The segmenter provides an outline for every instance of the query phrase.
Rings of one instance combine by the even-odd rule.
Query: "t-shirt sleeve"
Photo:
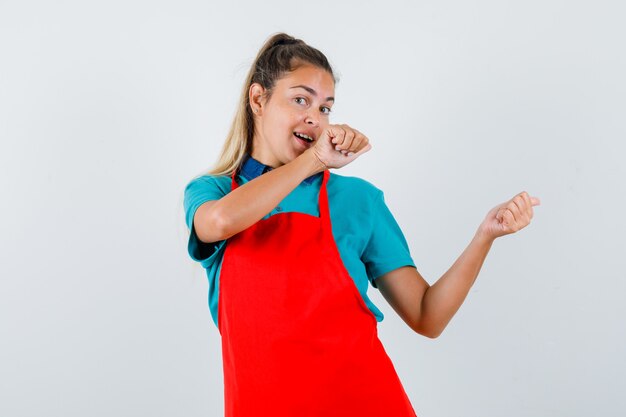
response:
[[[373,207],[373,221],[372,232],[361,258],[365,266],[368,278],[374,288],[378,288],[374,280],[383,274],[404,266],[415,266],[407,243],[403,233],[384,200],[384,195],[381,190],[375,199]]]
[[[200,241],[195,231],[193,221],[196,210],[204,203],[208,201],[221,199],[229,190],[224,190],[217,178],[210,176],[203,176],[194,179],[187,184],[184,195],[184,207],[187,226],[190,232],[188,243],[188,253],[193,260],[199,262],[206,268],[210,267],[217,258],[218,253],[223,249],[226,241],[224,240],[208,243]]]

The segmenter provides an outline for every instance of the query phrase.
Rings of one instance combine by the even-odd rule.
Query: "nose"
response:
[[[307,112],[305,118],[305,123],[316,126],[316,127],[319,126],[319,117],[320,117],[316,109],[312,109],[308,111]]]

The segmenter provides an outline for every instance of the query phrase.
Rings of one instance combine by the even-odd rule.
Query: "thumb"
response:
[[[531,197],[531,202],[532,206],[540,205],[541,203],[540,199],[537,197]]]
[[[333,139],[339,134],[343,132],[344,131],[340,128],[332,125],[328,125],[324,130],[323,134],[325,134],[328,138],[332,140]]]

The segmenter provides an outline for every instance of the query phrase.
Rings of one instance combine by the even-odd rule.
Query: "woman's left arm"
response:
[[[376,279],[376,283],[381,293],[392,307],[411,328],[418,333],[431,338],[438,337],[458,310],[465,299],[479,272],[492,244],[497,237],[516,232],[527,226],[533,216],[533,206],[540,204],[539,198],[529,196],[527,192],[522,192],[510,200],[491,209],[468,246],[444,275],[431,286],[424,280],[415,268],[407,266],[396,269],[385,274]]]

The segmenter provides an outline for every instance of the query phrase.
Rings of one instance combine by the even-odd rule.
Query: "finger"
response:
[[[357,152],[363,148],[367,146],[368,143],[370,143],[369,139],[364,135],[359,133],[357,136],[359,140],[359,143],[353,148],[355,152]]]
[[[526,204],[522,195],[520,194],[519,194],[514,197],[513,197],[511,201],[515,204],[519,212],[522,213],[526,210]]]
[[[498,210],[496,216],[496,218],[501,224],[504,220],[504,212],[507,210],[504,204],[502,204],[500,208]]]
[[[506,207],[512,214],[514,218],[514,221],[520,221],[522,216],[517,205],[514,200],[510,200],[507,204]]]
[[[359,150],[363,146],[360,146],[363,140],[363,136],[361,135],[356,135],[353,140],[351,145],[349,149],[349,152],[354,153]]]
[[[333,140],[332,139],[334,149],[339,151],[341,149],[340,146],[342,145],[345,138],[345,132],[343,129],[339,128],[335,128],[333,131],[335,132],[335,136]]]
[[[346,153],[347,153],[351,147],[354,139],[355,135],[352,129],[346,128],[344,128],[345,134],[343,143],[340,146],[340,148],[343,152],[345,149]]]
[[[338,138],[338,136],[343,134],[345,133],[343,128],[339,125],[330,125],[326,128],[333,134],[333,140],[332,142],[336,144],[341,142]]]
[[[515,223],[515,219],[512,212],[508,209],[506,209],[503,213],[503,225],[507,227],[508,229],[512,229],[514,227]]]
[[[333,139],[334,147],[335,149],[339,151],[345,140],[346,131],[342,128],[338,127],[334,129],[336,131],[336,135],[334,141]]]
[[[352,129],[355,135],[355,140],[358,140],[357,145],[353,146],[351,150],[356,151],[359,149],[358,146],[363,140],[365,138],[367,138],[361,132],[356,129]]]
[[[531,197],[531,201],[533,206],[538,205],[542,204],[541,203],[540,199],[537,197]]]
[[[321,137],[325,134],[331,141],[334,140],[335,133],[333,129],[333,125],[327,125],[320,136]]]
[[[524,191],[525,192],[520,193],[520,194],[524,200],[525,204],[525,209],[527,213],[529,219],[532,219],[534,215],[532,207],[532,203],[530,197],[528,193]]]
[[[528,212],[528,208],[524,199],[522,193],[521,193],[514,197],[512,201],[515,205],[517,209],[514,213],[517,221],[521,222],[530,223],[530,216]]]

